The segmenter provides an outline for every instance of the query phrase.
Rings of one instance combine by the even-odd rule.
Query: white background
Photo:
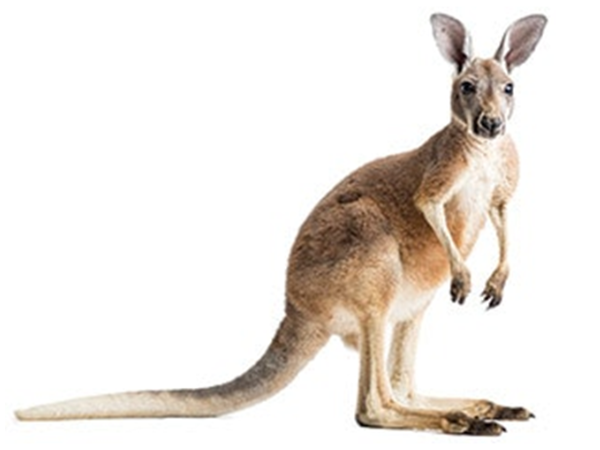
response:
[[[422,444],[423,448],[539,448],[545,444],[585,443],[585,449],[598,444],[596,424],[598,394],[597,191],[598,29],[591,3],[508,0],[501,2],[395,1],[111,1],[3,1],[0,7],[0,445],[2,449],[73,448],[253,448],[259,446],[385,448]],[[135,389],[206,386],[239,375],[263,353],[282,315],[286,257],[299,225],[319,198],[347,172],[376,157],[413,148],[447,123],[451,68],[440,56],[431,36],[429,15],[439,10],[458,16],[471,29],[477,53],[491,56],[508,24],[527,13],[542,12],[550,18],[548,29],[532,59],[515,72],[517,107],[511,130],[520,147],[523,179],[511,210],[512,273],[502,307],[487,313],[474,294],[463,308],[451,304],[444,286],[424,322],[418,371],[420,389],[427,393],[484,397],[531,408],[539,418],[529,423],[508,424],[509,432],[499,439],[458,438],[431,433],[360,429],[353,420],[358,368],[356,356],[334,339],[285,392],[253,409],[215,420],[145,420],[18,424],[12,416],[13,409],[77,396]],[[477,294],[495,264],[494,233],[487,228],[470,262]]]

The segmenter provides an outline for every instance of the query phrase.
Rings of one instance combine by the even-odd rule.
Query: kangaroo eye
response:
[[[511,83],[509,83],[505,85],[504,89],[504,93],[510,96],[512,96],[514,92],[514,85]]]
[[[476,88],[474,84],[468,81],[463,81],[460,85],[460,90],[462,94],[467,95],[473,94],[476,92]]]

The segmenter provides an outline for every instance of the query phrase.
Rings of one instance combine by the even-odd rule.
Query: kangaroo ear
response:
[[[514,23],[508,28],[496,53],[495,59],[504,64],[509,73],[516,67],[524,63],[530,57],[536,46],[542,36],[547,20],[545,16],[541,15],[530,15],[519,20]]]
[[[441,53],[444,58],[455,65],[459,74],[472,58],[471,41],[469,34],[463,24],[459,20],[444,14],[438,13],[431,16],[431,22],[433,30],[434,38]]]

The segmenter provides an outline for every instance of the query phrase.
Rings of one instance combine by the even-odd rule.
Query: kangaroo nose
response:
[[[480,127],[488,133],[492,137],[497,135],[502,128],[503,124],[503,119],[496,117],[492,117],[485,115],[483,115],[480,120]]]

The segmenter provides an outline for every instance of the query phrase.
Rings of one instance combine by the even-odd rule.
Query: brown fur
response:
[[[19,419],[56,419],[114,417],[214,416],[241,409],[269,397],[284,387],[335,333],[360,352],[360,377],[356,419],[364,426],[442,430],[449,433],[498,434],[505,429],[492,419],[527,419],[532,416],[525,408],[508,408],[483,400],[428,398],[414,392],[413,368],[419,327],[425,311],[435,291],[450,277],[452,300],[462,304],[470,290],[470,275],[465,263],[488,216],[496,229],[500,250],[499,261],[482,294],[491,308],[499,305],[508,273],[506,222],[506,208],[518,181],[518,160],[515,145],[504,129],[513,109],[512,84],[508,71],[525,61],[540,38],[546,20],[541,16],[530,16],[516,22],[508,30],[494,59],[473,59],[468,34],[460,21],[438,13],[432,17],[435,38],[443,55],[457,67],[451,98],[452,121],[417,150],[373,161],[349,175],[318,203],[299,231],[289,259],[286,290],[286,316],[267,353],[248,372],[226,384],[203,389],[130,393],[78,400],[17,412]],[[384,347],[386,325],[394,326],[391,352],[386,369]]]

